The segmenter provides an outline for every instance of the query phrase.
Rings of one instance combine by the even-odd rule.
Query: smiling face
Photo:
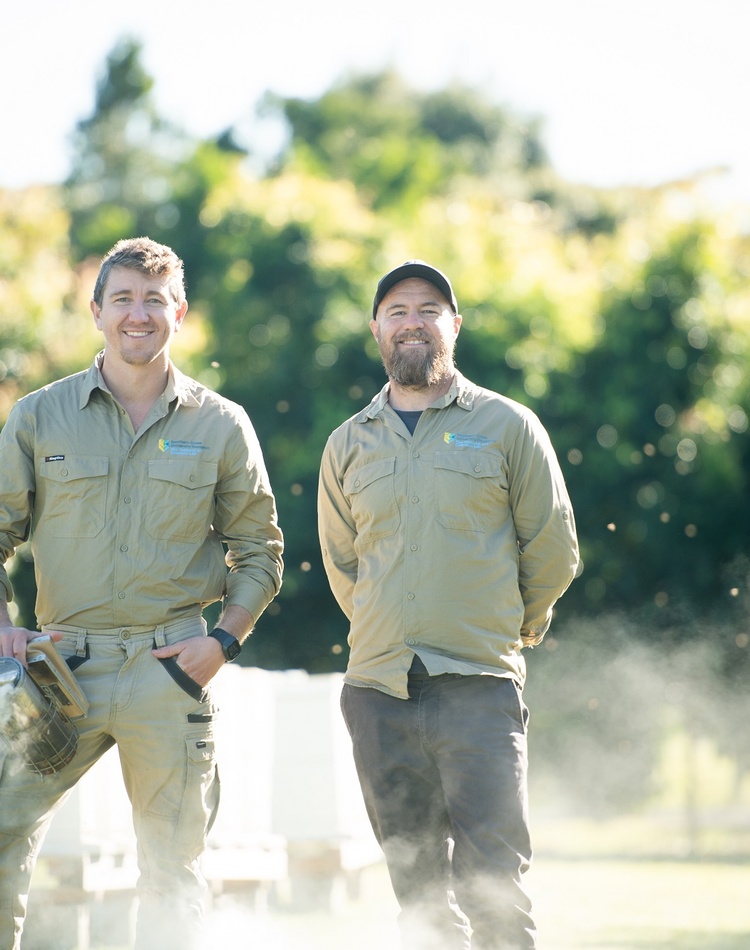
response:
[[[453,352],[462,317],[454,313],[449,303],[435,286],[421,278],[410,278],[395,285],[384,297],[370,326],[379,346],[384,367],[392,382],[405,389],[425,390],[441,386],[450,381],[454,375]]]
[[[91,301],[91,308],[97,328],[103,333],[105,340],[105,359],[109,362],[145,367],[154,364],[166,370],[171,339],[180,327],[188,306],[186,301],[176,302],[170,288],[170,277],[148,275],[137,269],[118,265],[112,268],[102,292],[101,304]]]

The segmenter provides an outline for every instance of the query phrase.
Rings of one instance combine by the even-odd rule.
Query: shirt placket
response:
[[[419,431],[420,425],[424,431],[424,420],[420,419],[414,435],[405,445],[404,453],[406,465],[405,522],[403,555],[404,559],[403,612],[404,621],[403,634],[405,645],[413,650],[419,645],[422,628],[422,617],[425,608],[419,599],[424,595],[420,578],[426,554],[424,550],[426,506],[424,473],[425,455],[423,451],[424,437]]]
[[[146,435],[158,420],[150,415],[151,422],[147,427],[142,426],[137,434],[131,436],[130,427],[123,421],[125,435],[122,441],[128,446],[121,457],[118,485],[118,496],[114,514],[115,518],[113,593],[112,611],[115,625],[123,625],[132,622],[132,613],[129,603],[131,592],[137,588],[136,581],[139,570],[138,550],[141,544],[148,543],[142,529],[145,522],[145,507],[147,488],[147,466],[144,459],[144,447],[147,443]]]

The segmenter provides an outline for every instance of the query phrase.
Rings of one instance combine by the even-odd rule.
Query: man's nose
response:
[[[424,324],[424,318],[419,309],[417,308],[408,308],[404,322],[407,327],[422,327]]]
[[[131,320],[143,322],[147,322],[148,318],[144,302],[137,300],[133,302],[129,316]]]

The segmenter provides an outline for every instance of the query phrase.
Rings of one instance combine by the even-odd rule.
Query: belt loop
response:
[[[165,628],[164,624],[160,624],[155,628],[154,633],[154,642],[157,648],[162,647],[167,645],[166,637],[165,632]]]
[[[81,631],[77,634],[75,651],[78,657],[86,657],[86,642],[87,636],[85,631]]]

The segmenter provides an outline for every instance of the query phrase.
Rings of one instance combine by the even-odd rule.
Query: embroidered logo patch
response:
[[[445,443],[458,447],[483,448],[492,442],[491,438],[481,435],[445,432],[444,437]]]
[[[166,454],[178,456],[195,456],[204,452],[207,448],[204,443],[184,440],[171,440],[159,439],[159,449]]]

